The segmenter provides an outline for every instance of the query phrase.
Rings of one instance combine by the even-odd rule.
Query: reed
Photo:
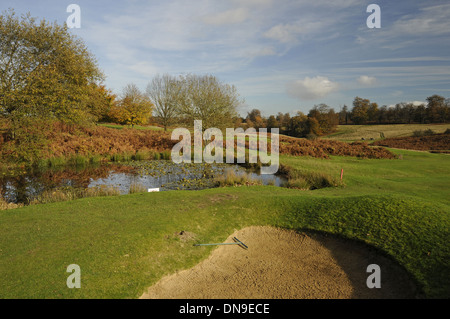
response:
[[[220,187],[229,186],[252,185],[262,185],[261,181],[254,178],[249,174],[247,172],[239,173],[231,169],[226,169],[223,175],[216,176],[214,179],[216,185]]]
[[[120,195],[120,190],[116,187],[104,185],[83,189],[81,188],[69,187],[64,187],[58,188],[51,190],[46,190],[36,197],[30,200],[30,205],[51,203],[58,202],[68,201],[86,197],[116,196]]]
[[[25,206],[22,204],[20,204],[10,203],[5,200],[1,194],[0,195],[0,211],[2,210],[6,210],[18,208]]]
[[[147,187],[139,183],[132,183],[129,188],[129,192],[130,194],[139,193],[143,193],[147,192]]]

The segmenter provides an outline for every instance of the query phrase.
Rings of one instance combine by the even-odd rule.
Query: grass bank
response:
[[[320,170],[338,176],[343,168],[345,187],[320,189],[311,191],[265,186],[228,187],[198,191],[178,191],[136,194],[112,197],[85,198],[73,201],[31,206],[0,212],[0,298],[136,298],[148,287],[166,275],[182,269],[190,268],[208,256],[213,247],[193,247],[191,242],[183,242],[177,234],[184,230],[195,234],[197,242],[219,242],[225,240],[234,230],[253,225],[268,225],[299,230],[308,229],[326,232],[364,242],[377,248],[397,261],[413,276],[427,298],[450,298],[450,251],[448,243],[450,220],[450,201],[447,195],[450,177],[450,158],[446,155],[394,150],[402,159],[365,160],[348,157],[336,157],[326,160],[304,157],[282,156],[281,162],[303,172]],[[69,264],[80,264],[82,275],[82,289],[67,289],[66,282],[68,275],[66,269]]]

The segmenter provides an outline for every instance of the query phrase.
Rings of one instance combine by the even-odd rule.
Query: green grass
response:
[[[270,225],[289,229],[321,231],[364,242],[392,257],[408,271],[428,298],[450,298],[449,197],[450,159],[448,155],[419,152],[392,150],[404,158],[393,160],[363,160],[345,157],[334,157],[329,160],[282,156],[281,162],[303,172],[322,172],[338,178],[343,167],[345,186],[308,191],[267,186],[231,187],[194,191],[177,191],[126,195],[117,197],[85,198],[73,201],[31,206],[0,212],[0,298],[136,298],[165,275],[193,266],[208,256],[213,247],[193,247],[191,242],[183,243],[173,234],[183,230],[195,233],[200,242],[221,242],[237,229],[252,225]],[[67,289],[66,284],[68,264],[78,264],[81,268],[81,289]]]
[[[346,142],[360,141],[362,137],[366,140],[370,140],[370,138],[377,140],[381,139],[379,134],[383,133],[385,138],[398,137],[412,136],[414,131],[422,131],[430,129],[437,133],[442,133],[450,128],[450,124],[390,124],[386,125],[339,125],[336,132],[323,137],[322,138],[334,139]]]

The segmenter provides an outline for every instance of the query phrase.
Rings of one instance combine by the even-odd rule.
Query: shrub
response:
[[[413,132],[413,136],[415,137],[430,136],[436,134],[432,129],[429,129],[425,130],[417,130]]]
[[[303,172],[299,170],[294,169],[289,166],[281,164],[278,173],[286,177],[287,181],[282,185],[283,187],[300,189],[307,190],[311,190],[324,188],[329,187],[337,187],[342,185],[341,181],[326,174],[322,172]]]
[[[338,141],[317,139],[313,140],[302,139],[280,136],[280,154],[287,154],[295,156],[308,156],[327,159],[330,155],[341,156],[349,156],[367,158],[384,158],[391,159],[396,158],[394,154],[388,150],[381,147],[374,147],[370,146],[366,143],[357,142],[351,143],[347,143]]]
[[[217,186],[222,187],[227,186],[256,185],[262,185],[261,181],[254,178],[249,174],[247,172],[239,173],[231,169],[227,169],[224,173],[223,175],[216,176],[214,180],[216,185]]]
[[[6,210],[18,208],[23,206],[23,204],[20,204],[10,203],[5,200],[1,194],[0,195],[0,210]]]
[[[281,185],[283,186],[283,187],[295,189],[308,190],[310,189],[310,185],[308,181],[305,179],[301,177],[297,178],[291,179],[289,179]]]
[[[143,193],[147,192],[147,188],[143,185],[139,183],[133,183],[130,185],[129,192],[130,194],[137,193]]]
[[[310,189],[318,189],[330,187],[335,187],[339,186],[340,182],[339,182],[334,178],[322,172],[309,172],[304,174],[304,178],[307,180],[310,185]]]
[[[428,151],[435,150],[444,151],[449,150],[450,140],[450,134],[433,134],[435,135],[421,136],[413,136],[405,137],[389,138],[382,141],[377,141],[372,144],[378,145],[395,148]]]

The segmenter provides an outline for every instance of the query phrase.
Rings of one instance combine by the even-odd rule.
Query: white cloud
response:
[[[209,25],[220,25],[235,24],[240,23],[248,19],[248,10],[244,8],[239,8],[230,10],[214,14],[210,14],[202,18],[203,22]]]
[[[376,78],[371,76],[363,75],[364,76],[360,76],[357,80],[359,84],[366,86],[371,86],[375,84],[376,82]]]
[[[298,98],[305,100],[312,100],[323,97],[329,94],[338,90],[339,86],[336,82],[330,81],[327,77],[317,76],[312,78],[306,77],[302,80],[298,80],[290,83],[287,86],[287,93],[292,96]]]
[[[389,27],[382,27],[375,32],[369,32],[372,31],[364,27],[359,28],[362,35],[357,35],[355,42],[359,44],[374,47],[378,46],[383,49],[396,50],[402,49],[413,46],[419,43],[422,45],[429,40],[432,44],[436,38],[450,35],[450,19],[447,18],[450,16],[450,4],[445,4],[430,6],[425,5],[416,12],[406,11],[409,14],[405,14],[393,21]]]
[[[275,40],[281,43],[297,43],[301,35],[311,35],[323,28],[325,26],[324,22],[312,21],[308,22],[300,22],[289,24],[279,24],[271,28],[263,34],[264,37],[270,39]]]
[[[423,105],[427,106],[428,104],[428,102],[424,101],[407,101],[409,102],[404,102],[402,103],[409,104],[413,104],[415,106]],[[396,104],[390,104],[392,105],[388,105],[388,108],[395,108]]]
[[[155,66],[147,62],[143,61],[132,64],[132,65],[129,66],[129,69],[134,71],[138,73],[139,74],[147,76],[150,78],[154,76],[156,74],[160,72],[160,70]]]
[[[274,0],[233,0],[233,2],[237,5],[245,6],[250,7],[254,7],[269,6],[273,4]]]
[[[298,26],[282,24],[280,24],[271,28],[271,29],[264,33],[264,37],[271,39],[276,40],[282,43],[289,43],[296,42],[298,34],[301,32],[301,28]]]
[[[434,36],[444,34],[448,34],[450,31],[450,22],[448,18],[450,13],[450,4],[444,4],[422,8],[420,13],[416,15],[406,15],[395,22],[391,30],[397,34],[423,35],[426,34]]]

